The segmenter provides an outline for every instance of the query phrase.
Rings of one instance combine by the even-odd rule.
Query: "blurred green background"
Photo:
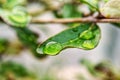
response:
[[[101,40],[99,44],[95,49],[88,51],[83,50],[74,48],[67,49],[63,51],[59,54],[55,56],[39,55],[41,54],[36,53],[36,47],[41,43],[50,37],[66,29],[71,27],[78,23],[64,24],[57,24],[59,23],[53,24],[49,23],[43,24],[37,24],[31,23],[26,27],[22,27],[30,22],[30,16],[31,18],[44,19],[49,20],[47,19],[64,18],[71,18],[86,17],[88,16],[97,14],[95,8],[95,10],[89,6],[86,5],[79,1],[82,1],[80,0],[0,0],[0,54],[0,80],[120,80],[120,62],[119,64],[120,58],[119,60],[120,52],[120,36],[119,38],[120,32],[119,25],[115,25],[108,23],[98,23],[101,29],[102,35]],[[23,8],[22,11],[27,13],[27,17],[25,16],[27,20],[26,22],[22,22],[23,16],[20,21],[22,25],[19,25],[16,21],[16,23],[9,20],[6,16],[7,15],[11,13],[12,9],[13,9],[17,6],[25,8],[25,12]],[[103,6],[105,0],[99,0],[95,3],[99,4],[99,7]],[[21,27],[11,27],[11,25],[20,26]],[[16,9],[19,11],[18,7]]]

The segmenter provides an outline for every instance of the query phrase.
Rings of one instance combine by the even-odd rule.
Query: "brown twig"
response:
[[[100,19],[96,19],[92,17],[93,18],[90,17],[88,18],[73,18],[59,19],[32,19],[32,21],[30,22],[35,23],[64,23],[62,24],[67,23],[81,23],[79,22],[84,23],[94,22],[99,23],[120,23],[120,19],[105,19],[107,18]]]

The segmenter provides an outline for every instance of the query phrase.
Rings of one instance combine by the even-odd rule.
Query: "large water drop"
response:
[[[53,41],[48,43],[47,43],[44,48],[43,51],[45,54],[54,55],[58,54],[61,50],[62,49],[62,45],[59,43]]]
[[[88,40],[84,41],[85,42],[81,45],[86,49],[92,49],[96,46],[94,44],[91,40]]]
[[[81,33],[79,37],[82,39],[88,40],[94,37],[93,32],[89,30],[84,31],[83,33]]]

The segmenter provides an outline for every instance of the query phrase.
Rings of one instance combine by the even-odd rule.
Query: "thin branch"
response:
[[[88,17],[90,18],[75,18],[61,19],[50,19],[52,20],[48,19],[32,19],[32,21],[30,22],[35,23],[64,23],[62,24],[67,23],[81,23],[79,22],[86,23],[92,22],[101,23],[120,23],[120,19],[104,19],[106,18],[102,19],[96,19],[92,17]]]

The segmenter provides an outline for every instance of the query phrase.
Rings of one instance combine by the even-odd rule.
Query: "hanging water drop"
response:
[[[44,48],[43,51],[45,54],[54,55],[58,54],[61,50],[62,49],[62,45],[59,43],[53,41],[48,43],[47,43]]]
[[[12,12],[7,15],[7,19],[4,19],[8,21],[8,23],[14,26],[24,27],[27,26],[27,25],[29,22],[31,18],[27,12],[23,7],[17,7],[19,6],[15,7],[12,11]]]
[[[81,33],[79,37],[82,39],[88,40],[93,38],[94,36],[92,31],[91,30],[87,30],[85,31],[82,33]]]
[[[91,40],[87,40],[83,42],[85,43],[82,44],[82,48],[83,46],[84,48],[90,50],[88,49],[92,49],[96,46],[94,44]]]
[[[25,23],[26,21],[26,20],[25,16],[24,16],[20,14],[12,14],[8,16],[10,17],[9,18],[13,21],[19,23]]]
[[[9,18],[15,22],[21,23],[25,23],[27,20],[26,16],[27,18],[27,13],[23,10],[22,10],[18,7],[16,8],[14,8],[12,12],[9,16]],[[17,8],[18,8],[18,9],[17,10]]]

